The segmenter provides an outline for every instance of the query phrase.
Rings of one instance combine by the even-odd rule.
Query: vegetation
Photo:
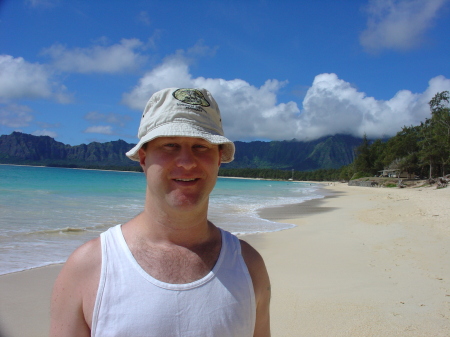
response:
[[[385,187],[392,188],[397,187],[397,184],[392,183],[388,183],[384,185]]]
[[[322,169],[311,171],[296,171],[292,172],[291,170],[262,169],[252,168],[230,169],[226,168],[220,168],[219,172],[219,176],[228,177],[258,178],[263,179],[286,180],[290,179],[302,181],[336,181],[339,179],[340,169]]]
[[[354,161],[354,150],[360,143],[362,139],[346,135],[334,135],[324,137],[310,141],[300,141],[296,140],[286,141],[275,141],[265,142],[261,141],[245,142],[235,141],[236,150],[235,159],[233,162],[223,165],[224,168],[229,169],[254,168],[263,169],[307,171],[322,169],[337,169]]]
[[[356,157],[353,163],[341,168],[340,179],[348,180],[368,176],[378,176],[383,169],[393,169],[408,173],[411,178],[415,176],[431,178],[441,176],[445,176],[448,172],[448,165],[450,161],[450,95],[447,90],[436,94],[429,102],[431,117],[427,119],[418,126],[405,126],[396,135],[385,142],[378,140],[371,142],[364,136],[362,143],[356,150]]]

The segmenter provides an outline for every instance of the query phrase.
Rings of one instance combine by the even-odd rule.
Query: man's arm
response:
[[[79,336],[90,336],[93,309],[100,276],[101,264],[101,254],[100,239],[98,238],[88,242],[77,249],[69,258],[62,269],[55,283],[53,290],[51,304],[51,320],[50,337]]]
[[[270,337],[270,309],[269,311],[270,304],[271,288],[268,273],[261,255],[251,246],[247,242],[240,240],[241,242],[242,254],[252,279],[255,294],[256,306],[256,319],[254,337]]]

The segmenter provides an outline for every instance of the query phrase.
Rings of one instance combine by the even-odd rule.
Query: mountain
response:
[[[361,144],[362,139],[346,135],[335,135],[320,138],[313,141],[299,141],[295,140],[287,141],[278,141],[264,142],[258,141],[246,143],[242,142],[235,142],[236,150],[235,161],[228,164],[224,168],[261,168],[284,169],[292,169],[304,171],[320,169],[339,168],[352,162],[354,158],[354,149]]]
[[[18,132],[14,132],[10,135],[4,135],[0,136],[0,163],[31,165],[62,166],[67,167],[80,167],[97,168],[108,167],[116,169],[138,168],[139,164],[126,157],[125,153],[136,144],[129,144],[122,140],[114,141],[103,143],[93,142],[88,145],[84,144],[72,146],[61,143],[48,136],[35,136],[28,134]]]
[[[37,165],[54,166],[96,168],[102,168],[134,170],[139,169],[139,164],[126,157],[125,153],[135,145],[121,140],[102,143],[95,142],[73,146],[61,143],[48,136],[38,136],[17,132],[0,136],[0,163],[7,164]],[[354,149],[361,144],[362,139],[346,135],[334,135],[307,142],[294,140],[288,141],[278,141],[264,142],[260,141],[246,142],[235,141],[236,150],[235,161],[223,165],[223,168],[256,168],[293,169],[302,171],[332,168],[338,168],[352,162],[354,158]]]

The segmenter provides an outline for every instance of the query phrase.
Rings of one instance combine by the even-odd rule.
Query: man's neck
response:
[[[129,224],[133,226],[133,232],[152,242],[163,242],[181,245],[186,247],[208,241],[218,229],[207,220],[207,207],[197,207],[188,211],[184,210],[167,210],[160,206],[146,203],[144,211]]]

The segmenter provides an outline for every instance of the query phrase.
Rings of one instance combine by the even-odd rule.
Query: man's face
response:
[[[171,207],[177,210],[191,210],[196,207],[207,207],[210,194],[215,185],[220,164],[221,152],[218,145],[214,145],[200,138],[182,137],[159,137],[146,144],[146,149],[139,150],[140,161],[147,178],[147,197],[159,204],[160,207]]]

